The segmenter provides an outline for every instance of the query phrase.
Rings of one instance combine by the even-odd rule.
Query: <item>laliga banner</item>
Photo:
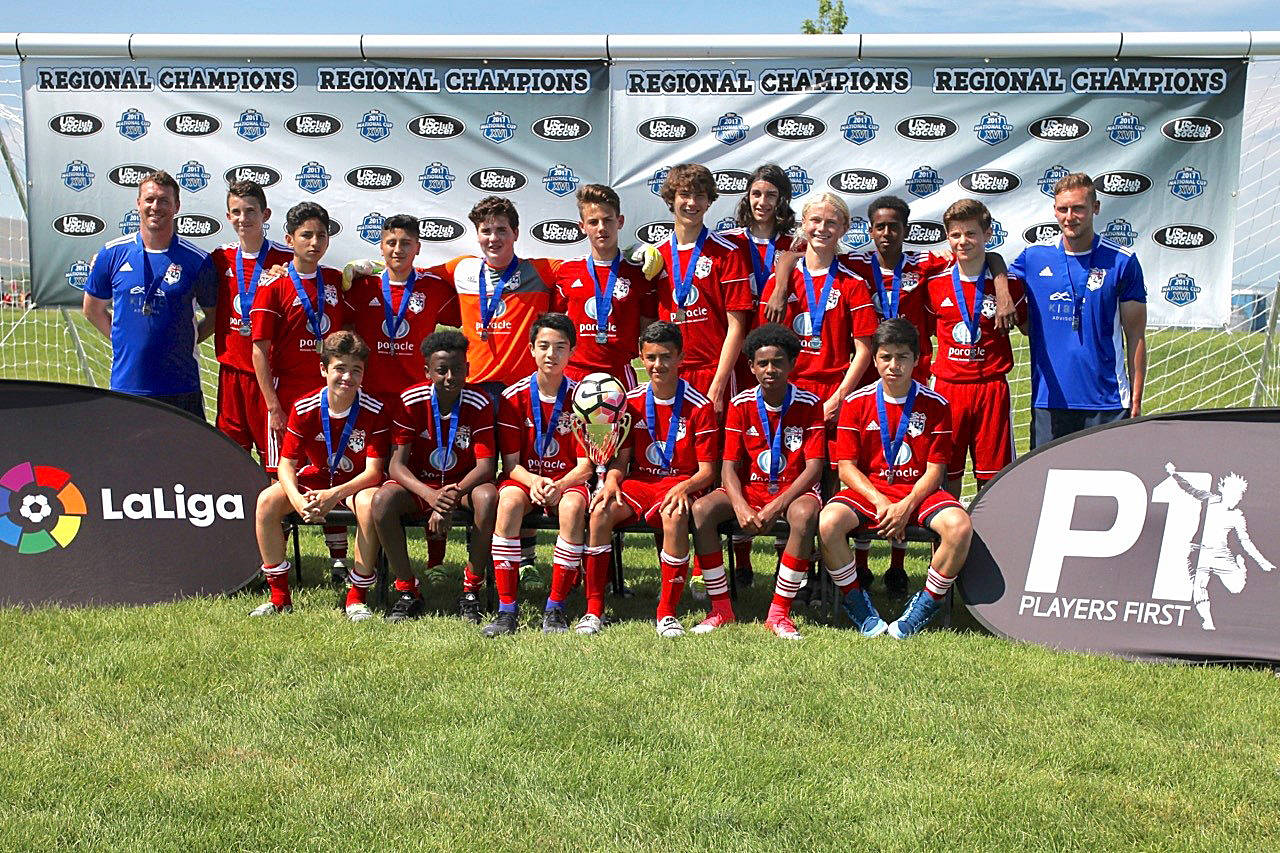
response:
[[[1135,251],[1146,274],[1150,325],[1215,326],[1229,321],[1234,215],[1246,67],[1241,61],[993,61],[963,61],[629,61],[612,66],[611,175],[628,204],[628,223],[642,239],[661,240],[669,234],[670,213],[657,195],[667,168],[681,162],[703,162],[715,172],[722,197],[712,208],[708,224],[728,228],[752,168],[771,161],[788,170],[800,208],[805,196],[832,190],[846,199],[854,216],[844,243],[850,250],[871,248],[865,204],[881,193],[899,194],[910,203],[913,220],[906,242],[921,250],[946,251],[941,214],[956,199],[974,196],[986,202],[996,221],[990,246],[1011,261],[1029,243],[1058,236],[1050,188],[1067,171],[1087,171],[1098,183],[1101,211],[1095,225],[1100,234]]]
[[[1061,440],[1022,458],[995,479],[970,507],[976,536],[959,582],[966,605],[979,621],[998,634],[1056,648],[1110,653],[1139,658],[1238,659],[1280,661],[1280,570],[1280,469],[1273,454],[1280,409],[1238,409],[1147,417],[1102,427]]]
[[[31,208],[29,222],[36,303],[79,304],[92,257],[105,242],[137,231],[136,195],[141,176],[156,167],[172,172],[182,188],[178,233],[207,250],[236,239],[225,218],[225,188],[230,181],[249,178],[264,185],[273,214],[267,236],[282,242],[285,211],[302,200],[321,203],[334,221],[327,263],[338,267],[351,258],[376,256],[383,217],[399,213],[418,215],[424,245],[419,261],[429,264],[476,251],[474,231],[465,216],[477,199],[494,193],[512,198],[521,214],[521,252],[533,256],[568,256],[585,251],[572,196],[581,183],[607,180],[607,89],[603,62],[281,62],[277,64],[186,64],[176,61],[55,60],[27,59],[22,64]]]

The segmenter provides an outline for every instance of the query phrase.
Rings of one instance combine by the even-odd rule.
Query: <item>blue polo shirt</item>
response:
[[[162,251],[144,250],[140,235],[136,234],[109,242],[96,255],[84,290],[90,295],[113,303],[111,342],[113,354],[110,387],[114,390],[145,396],[167,396],[201,390],[196,355],[197,337],[196,304],[210,310],[216,303],[216,276],[208,253],[175,234],[168,248]],[[150,313],[143,313],[148,289],[153,288]]]
[[[1061,240],[1028,246],[1011,265],[1009,275],[1024,282],[1030,327],[1032,402],[1033,407],[1095,411],[1122,409],[1130,406],[1130,385],[1127,373],[1123,332],[1119,314],[1121,301],[1147,302],[1142,270],[1132,250],[1095,235],[1092,251],[1078,254],[1065,251]],[[1072,318],[1079,314],[1078,328]]]

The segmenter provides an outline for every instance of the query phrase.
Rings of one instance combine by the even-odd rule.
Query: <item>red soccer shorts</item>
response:
[[[520,489],[529,497],[531,493],[529,487],[511,478],[504,478],[498,484],[497,489],[500,496],[503,491],[509,487]],[[589,494],[585,484],[581,484],[562,490],[561,499],[565,496],[572,493],[580,494],[585,499],[589,499]],[[555,505],[547,508],[549,513],[553,513],[558,506],[559,502]]]
[[[769,493],[767,485],[763,483],[750,482],[743,485],[744,496],[752,510],[759,512],[778,495]],[[797,500],[810,494],[821,503],[820,484],[816,484],[809,492],[803,493]],[[779,494],[789,486],[785,483],[779,483]],[[723,486],[716,490],[728,494]]]
[[[264,401],[260,420],[267,444],[266,462],[264,466],[267,472],[272,475],[276,474],[283,437],[283,431],[277,436],[271,435],[268,427],[269,417]],[[285,424],[287,425],[289,415],[298,399],[317,389],[319,383],[313,383],[306,386],[295,385],[287,386],[277,384],[276,393],[284,413]]]
[[[988,480],[1014,460],[1010,390],[1005,377],[973,382],[951,382],[935,377],[934,389],[948,400],[951,412],[953,449],[947,472],[948,480],[960,479],[964,473],[967,455],[972,457],[975,477]]]
[[[581,380],[591,373],[602,372],[608,373],[620,381],[626,390],[630,391],[638,386],[639,382],[634,366],[629,363],[620,370],[602,370],[595,368],[587,368],[571,365],[566,365],[564,375],[576,382]]]
[[[942,489],[938,489],[926,496],[907,523],[925,527],[932,516],[941,510],[949,507],[964,508],[957,500]],[[862,521],[862,527],[874,529],[877,513],[873,504],[854,489],[843,489],[832,498],[831,503],[840,503],[854,510]],[[913,484],[894,484],[874,483],[875,487],[890,501],[897,502],[904,498],[911,490]]]
[[[414,502],[419,514],[426,515],[432,513],[432,508],[419,496],[392,478],[388,478],[384,480],[383,485],[391,483],[401,486]],[[438,485],[427,483],[430,487],[438,489],[446,485],[452,485],[449,483]],[[465,492],[461,497],[466,497],[471,492]],[[455,480],[452,484],[456,484],[459,480]]]
[[[707,368],[697,368],[681,367],[680,377],[686,381],[689,386],[699,391],[710,399],[710,388],[715,376],[716,368],[714,366]],[[730,371],[729,381],[725,393],[725,405],[740,389],[734,372]],[[716,401],[712,400],[713,406]]]
[[[216,424],[217,428],[250,453],[255,447],[264,460],[267,455],[267,422],[266,407],[255,374],[221,364],[219,368]]]
[[[686,481],[688,477],[674,476],[654,480],[631,478],[624,479],[620,486],[622,498],[636,516],[652,527],[661,529],[662,521],[659,510],[671,488]],[[690,502],[698,498],[701,494],[688,494]]]
[[[328,472],[308,463],[296,471],[296,478],[299,489],[303,493],[331,488]],[[339,501],[339,505],[354,511],[352,502],[354,494]],[[336,478],[333,485],[339,485],[354,477],[347,477],[345,481],[341,478]]]

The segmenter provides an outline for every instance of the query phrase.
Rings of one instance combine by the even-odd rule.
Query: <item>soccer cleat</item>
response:
[[[575,633],[581,635],[594,635],[600,633],[603,627],[603,623],[601,618],[589,613],[581,618],[574,628]]]
[[[387,621],[395,622],[406,621],[418,618],[423,614],[424,604],[421,598],[408,593],[402,593],[393,605],[386,617]]]
[[[475,593],[471,591],[467,591],[458,599],[458,612],[460,617],[466,621],[479,625],[481,621],[481,609],[479,600]]]
[[[780,617],[766,621],[766,627],[770,629],[774,634],[780,638],[791,640],[797,640],[803,637],[788,616],[781,616]]]
[[[921,631],[940,609],[940,601],[935,599],[922,589],[915,594],[900,617],[888,627],[889,634],[896,639],[904,639]]]
[[[515,634],[518,626],[518,620],[517,613],[513,611],[500,611],[492,622],[482,628],[482,634],[487,637],[494,637]]]
[[[884,582],[887,591],[894,595],[901,595],[906,593],[908,589],[908,578],[904,569],[900,567],[896,568],[891,568],[884,573]]]
[[[348,619],[353,622],[359,622],[368,620],[373,618],[373,613],[366,603],[360,602],[348,604],[345,608],[345,612]]]
[[[875,637],[884,633],[888,627],[884,620],[879,615],[866,590],[861,588],[856,588],[849,591],[843,602],[844,609],[853,623],[865,637]]]
[[[702,574],[696,574],[688,578],[687,587],[692,598],[696,601],[702,602],[707,600],[706,584]]]
[[[562,633],[567,632],[569,628],[566,617],[562,608],[558,607],[553,607],[544,612],[542,627],[543,634]]]
[[[262,617],[275,615],[292,612],[292,604],[286,604],[281,607],[277,607],[270,601],[266,601],[251,611],[249,615],[252,617]]]
[[[345,585],[347,581],[349,567],[345,559],[335,557],[332,562],[331,571],[331,582],[336,585]]]
[[[691,632],[695,634],[704,634],[709,633],[714,630],[734,622],[735,618],[732,613],[728,613],[718,612],[713,610],[702,622],[692,628]]]
[[[675,616],[665,616],[656,623],[656,631],[659,636],[665,638],[676,638],[684,636],[686,633],[682,625]]]

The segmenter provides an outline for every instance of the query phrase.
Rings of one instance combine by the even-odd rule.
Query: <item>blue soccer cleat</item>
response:
[[[876,637],[886,632],[888,626],[880,616],[865,589],[857,588],[850,591],[844,598],[843,606],[850,619],[864,637]]]
[[[940,609],[941,602],[933,597],[922,589],[912,597],[902,615],[888,627],[889,634],[896,639],[904,639],[921,631]]]

